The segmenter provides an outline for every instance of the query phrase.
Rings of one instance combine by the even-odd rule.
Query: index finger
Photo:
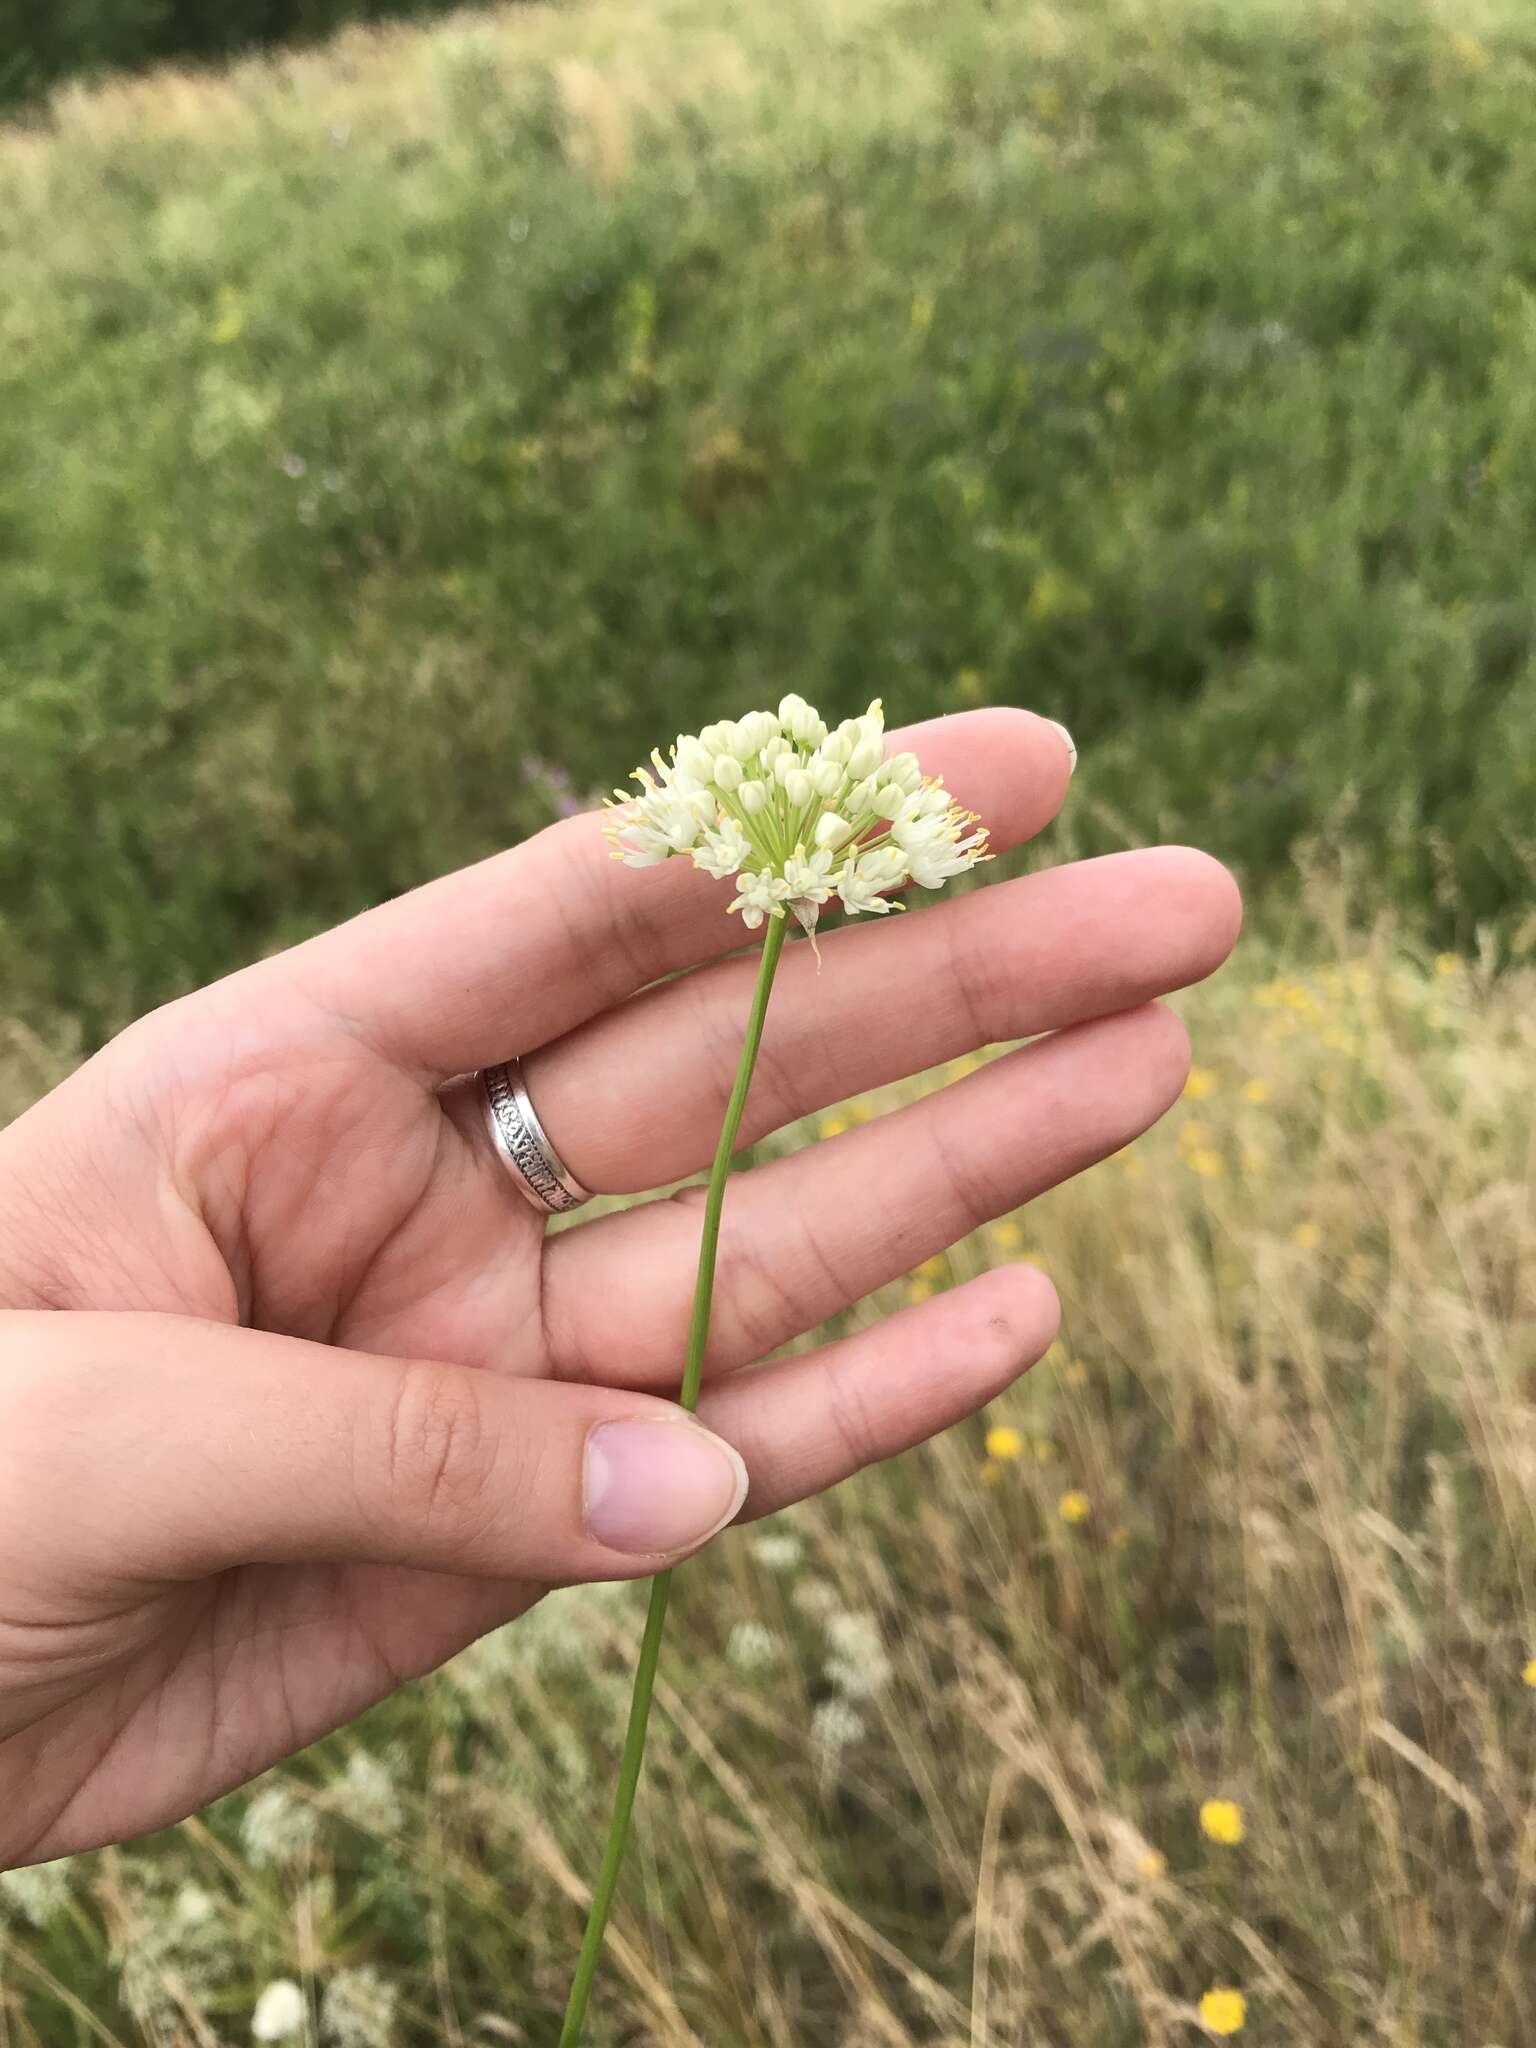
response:
[[[338,1017],[388,1058],[434,1082],[527,1052],[669,974],[737,949],[745,934],[726,910],[730,889],[679,858],[637,873],[614,862],[602,833],[602,813],[590,812],[551,826],[525,843],[398,898],[249,971],[249,975],[281,980]],[[889,736],[889,747],[915,751],[926,774],[941,774],[958,801],[979,814],[998,850],[1031,838],[1056,814],[1071,773],[1071,757],[1060,726],[1022,709],[994,708],[932,720]]]

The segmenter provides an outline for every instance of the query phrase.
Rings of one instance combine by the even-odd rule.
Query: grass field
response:
[[[1091,847],[1168,835],[1205,843],[1266,889],[1304,834],[1359,846],[1377,885],[1464,948],[1481,920],[1520,927],[1532,834],[1536,323],[1536,20],[1525,7],[1282,0],[1021,0],[1021,5],[593,0],[459,18],[435,33],[345,37],[329,53],[59,97],[49,126],[0,130],[0,750],[8,772],[0,847],[0,971],[28,1015],[65,1007],[95,1036],[171,990],[493,845],[547,816],[563,784],[603,787],[665,732],[794,686],[837,706],[883,693],[897,717],[998,699],[1061,715],[1085,744],[1079,831]]]
[[[1041,1260],[1067,1304],[1060,1348],[981,1422],[720,1546],[683,1576],[636,1841],[592,2038],[604,2048],[1001,2048],[1178,2043],[1201,2038],[1195,2002],[1218,1985],[1246,1996],[1245,2040],[1275,2048],[1450,2048],[1536,2039],[1535,1619],[1529,1078],[1536,1055],[1532,977],[1490,982],[1471,962],[1421,959],[1385,930],[1303,970],[1262,948],[1188,1003],[1199,1041],[1187,1099],[1157,1134],[867,1305],[861,1317],[1015,1256]],[[0,1879],[0,2037],[7,2045],[242,2042],[258,1992],[273,1978],[301,1981],[333,2043],[550,2044],[606,1812],[641,1605],[635,1587],[564,1593],[361,1724],[157,1842]],[[1198,1816],[1212,1798],[1241,1807],[1242,1841],[1209,1839]]]
[[[483,14],[234,70],[63,93],[47,121],[0,131],[0,965],[0,1119],[143,1005],[513,837],[622,774],[657,738],[796,686],[839,712],[881,692],[895,716],[1015,700],[1067,721],[1084,756],[1044,860],[1163,835],[1204,843],[1239,868],[1256,908],[1234,966],[1182,1003],[1197,1049],[1187,1098],[1157,1134],[860,1308],[859,1319],[1014,1257],[1043,1262],[1067,1307],[1060,1347],[983,1421],[718,1548],[681,1578],[637,1836],[592,2028],[594,2048],[1177,2048],[1235,2017],[1262,2048],[1517,2048],[1536,2039],[1536,1305],[1531,1144],[1536,443],[1536,16],[1493,0],[1018,0],[587,2]],[[301,1985],[308,2048],[551,2048],[607,1809],[639,1615],[634,1588],[566,1593],[262,1783],[155,1841],[0,1878],[0,2048],[235,2048],[271,1981]],[[773,1142],[802,1143],[885,1106],[869,1100]]]

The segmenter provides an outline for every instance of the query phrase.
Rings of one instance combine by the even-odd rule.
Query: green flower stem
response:
[[[559,2048],[579,2048],[587,2005],[601,1952],[625,1848],[643,1757],[658,1661],[673,1576],[668,1569],[653,1578],[644,1634],[637,1664],[615,1802],[559,2042]],[[690,1413],[697,1406],[710,1319],[718,1239],[728,1173],[760,1044],[771,987],[786,934],[788,917],[769,917],[744,1042],[708,1184],[692,1314],[679,1402]]]

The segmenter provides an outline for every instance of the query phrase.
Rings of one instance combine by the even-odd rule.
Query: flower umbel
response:
[[[849,913],[882,914],[895,907],[887,892],[909,882],[932,890],[986,858],[986,830],[951,798],[939,777],[926,777],[909,751],[886,757],[882,706],[877,698],[865,713],[831,728],[801,696],[789,693],[774,712],[759,711],[678,737],[667,758],[653,751],[650,767],[635,770],[639,795],[618,791],[606,832],[617,860],[641,868],[682,853],[715,879],[735,878],[738,894],[729,906],[750,930],[791,912],[806,931],[814,933],[821,908],[834,898]]]

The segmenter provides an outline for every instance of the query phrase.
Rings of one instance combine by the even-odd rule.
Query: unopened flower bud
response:
[[[872,775],[852,786],[844,801],[844,807],[850,816],[857,818],[872,810],[877,789],[877,778]]]
[[[807,770],[816,793],[825,799],[835,797],[842,789],[845,779],[844,771],[840,765],[825,758],[824,754],[818,753],[807,762]]]
[[[748,815],[756,815],[762,812],[770,802],[771,791],[768,784],[761,780],[753,779],[741,783],[736,793],[738,804]]]
[[[892,757],[885,767],[883,779],[898,786],[910,794],[921,787],[922,777],[920,766],[915,755],[909,752],[903,752]]]
[[[873,775],[880,765],[884,754],[883,740],[878,737],[866,737],[859,740],[852,750],[847,765],[850,776],[857,780]]]
[[[798,717],[809,709],[805,699],[797,693],[788,693],[782,698],[778,707],[778,716],[780,724],[785,732],[792,733]]]
[[[803,768],[794,768],[784,779],[785,793],[791,803],[797,806],[803,806],[809,802],[813,794],[813,786],[810,777]]]
[[[776,757],[772,765],[775,779],[783,786],[790,775],[800,769],[800,756],[791,748]]]
[[[840,727],[822,742],[820,753],[825,760],[834,762],[841,766],[846,766],[856,740],[845,733],[844,728]]]
[[[894,783],[886,783],[877,790],[873,807],[877,814],[893,820],[900,815],[906,804],[906,792]]]
[[[851,835],[853,828],[849,821],[835,812],[827,812],[818,820],[814,833],[814,840],[817,848],[835,852],[844,845]]]
[[[712,765],[712,778],[721,791],[728,793],[738,788],[743,781],[743,772],[740,763],[734,754],[726,753],[717,757]]]
[[[713,772],[713,762],[711,756],[698,739],[683,736],[677,746],[675,759],[677,772],[697,782],[708,782]]]
[[[746,759],[761,752],[764,747],[779,736],[779,723],[774,714],[764,711],[750,713],[740,723],[741,732],[747,744],[748,751],[739,758]]]

